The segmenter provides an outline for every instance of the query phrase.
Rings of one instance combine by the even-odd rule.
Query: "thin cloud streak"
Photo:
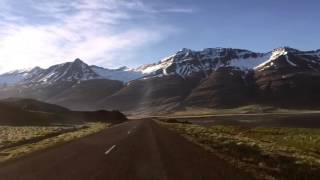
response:
[[[195,13],[197,10],[194,8],[190,8],[184,7],[186,8],[170,8],[163,11],[165,12],[180,13]]]

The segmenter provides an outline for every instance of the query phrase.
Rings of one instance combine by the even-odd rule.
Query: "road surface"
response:
[[[0,180],[14,180],[18,179],[25,180],[87,180],[91,179],[118,180],[199,180],[250,179],[247,175],[232,167],[212,154],[193,144],[174,132],[168,130],[151,120],[136,120],[114,126],[96,134],[61,145],[38,152],[29,155],[6,163],[0,164]]]

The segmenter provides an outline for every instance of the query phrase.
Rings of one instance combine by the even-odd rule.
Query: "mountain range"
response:
[[[308,51],[302,51],[287,47],[275,49],[266,53],[258,53],[243,49],[221,48],[210,48],[199,51],[184,49],[156,63],[144,65],[132,69],[125,67],[117,69],[109,69],[93,65],[88,65],[79,59],[69,62],[52,66],[46,69],[36,67],[31,69],[11,71],[0,75],[0,98],[16,97],[25,98],[31,98],[63,106],[75,110],[115,109],[130,112],[144,112],[153,113],[173,111],[190,107],[221,108],[228,108],[251,104],[266,104],[275,106],[299,108],[304,107],[317,107],[320,103],[320,50]]]

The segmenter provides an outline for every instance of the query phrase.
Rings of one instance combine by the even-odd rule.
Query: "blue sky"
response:
[[[107,67],[114,68],[125,65],[131,67],[135,67],[142,64],[155,62],[185,47],[197,50],[210,47],[228,47],[248,49],[254,51],[265,52],[281,46],[289,46],[303,50],[320,49],[320,13],[319,9],[320,3],[316,0],[223,0],[136,0],[41,0],[0,0],[0,72],[16,69],[36,66],[47,67],[53,64],[71,61],[76,58],[80,58],[90,64],[95,64]]]

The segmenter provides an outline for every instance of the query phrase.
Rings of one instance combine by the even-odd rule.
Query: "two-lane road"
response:
[[[233,168],[223,161],[175,133],[170,131],[150,120],[138,120],[121,124],[107,129],[99,133],[77,140],[42,151],[34,153],[10,162],[0,164],[0,179],[3,180],[58,180],[62,179],[71,180],[85,180],[94,179],[117,180],[189,180],[251,179],[247,175]]]

